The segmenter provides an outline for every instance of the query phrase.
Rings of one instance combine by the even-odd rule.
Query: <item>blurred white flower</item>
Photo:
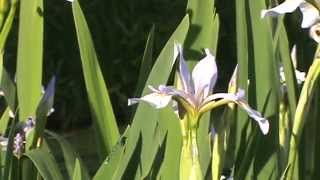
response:
[[[299,85],[301,85],[305,80],[306,73],[301,71],[297,70],[297,66],[296,53],[296,45],[294,45],[291,51],[291,61],[292,59],[293,66],[295,70],[295,74],[298,86]],[[286,92],[287,90],[287,88],[285,76],[283,64],[282,66],[281,64],[280,69],[280,76],[281,90],[282,92]]]
[[[318,9],[311,4],[307,2],[304,0],[287,0],[275,7],[270,9],[265,9],[261,11],[261,18],[263,18],[266,16],[273,16],[271,17],[277,16],[295,11],[298,7],[299,8],[302,14],[303,18],[301,23],[301,27],[304,28],[310,28],[309,34],[311,38],[313,38],[316,42],[320,43],[319,30],[319,24],[320,18]]]

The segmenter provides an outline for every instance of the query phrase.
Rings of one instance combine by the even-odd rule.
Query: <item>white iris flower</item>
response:
[[[171,86],[161,85],[156,88],[149,86],[149,87],[152,92],[140,98],[132,98],[128,100],[128,105],[130,105],[143,101],[158,109],[166,107],[172,100],[176,101],[187,114],[191,114],[199,119],[202,114],[207,111],[218,106],[232,102],[238,105],[247,112],[249,116],[257,122],[263,134],[267,134],[269,130],[269,122],[257,111],[251,108],[244,99],[244,90],[239,89],[237,93],[220,93],[210,94],[215,86],[217,79],[217,68],[215,58],[210,52],[209,49],[205,49],[206,56],[197,63],[191,75],[184,59],[181,45],[176,45],[175,47],[178,51],[180,55],[179,62],[179,76],[182,86],[181,90]]]

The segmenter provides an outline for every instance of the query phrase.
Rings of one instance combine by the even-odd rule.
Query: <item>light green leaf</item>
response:
[[[92,39],[90,33],[89,29],[82,11],[79,2],[76,0],[72,3],[72,8],[77,35],[81,58],[83,73],[90,104],[92,116],[93,118],[98,138],[99,153],[101,161],[108,155],[119,138],[119,132],[108,93],[102,73],[99,64]]]
[[[76,159],[75,164],[74,170],[73,172],[73,176],[72,180],[86,180],[87,178],[82,177],[82,173],[81,173],[82,171],[80,163],[78,159]]]
[[[268,135],[264,136],[259,132],[255,140],[256,144],[253,168],[253,176],[259,179],[265,179],[272,173],[274,173],[275,177],[279,177],[279,172],[277,171],[278,159],[277,155],[279,146],[278,126],[279,104],[279,98],[280,82],[278,81],[279,77],[279,62],[277,62],[273,50],[273,41],[270,24],[266,21],[261,20],[260,16],[261,10],[266,8],[264,0],[260,0],[258,1],[250,1],[249,6],[252,34],[252,36],[253,58],[251,69],[249,63],[249,69],[250,85],[248,95],[249,93],[249,102],[253,102],[256,104],[256,108],[270,121],[270,129]],[[259,129],[255,124],[255,130]]]
[[[192,60],[193,62],[188,62],[192,67],[195,63],[195,60],[202,58],[203,53],[201,53],[204,48],[209,48],[211,52],[215,55],[217,54],[217,48],[219,28],[219,18],[217,14],[215,14],[214,1],[210,0],[200,0],[202,1],[194,0],[188,0],[187,8],[187,12],[190,17],[190,27],[184,46],[186,50],[184,51],[187,60]],[[210,143],[209,145],[210,140],[208,134],[209,131],[210,113],[207,113],[201,118],[199,127],[197,132],[198,134],[197,138],[199,149],[201,168],[205,176],[210,162],[211,156]]]
[[[36,112],[35,112],[41,96],[42,67],[43,47],[43,0],[25,0],[20,2],[19,32],[18,42],[17,65],[16,78],[17,76],[17,88],[19,107],[19,115],[20,121],[24,121],[30,116],[34,116]]]
[[[3,53],[4,50],[4,47],[9,33],[11,29],[15,15],[16,10],[17,6],[17,0],[12,0],[11,3],[10,10],[6,18],[5,23],[1,30],[0,37],[0,49]]]

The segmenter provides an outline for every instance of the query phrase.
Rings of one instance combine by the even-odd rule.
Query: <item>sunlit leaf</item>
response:
[[[29,116],[35,116],[37,106],[41,97],[42,78],[42,74],[43,42],[43,0],[27,0],[25,1],[21,1],[20,6],[19,31],[18,47],[17,60],[17,69],[16,73],[17,83],[17,90],[19,106],[19,117],[21,121],[25,121]]]
[[[72,8],[77,35],[81,58],[83,73],[85,81],[87,91],[92,114],[98,139],[98,150],[100,154],[101,162],[112,149],[112,148],[116,143],[119,137],[119,132],[108,93],[94,47],[94,45],[90,33],[89,29],[82,11],[79,2],[76,0],[72,4]]]

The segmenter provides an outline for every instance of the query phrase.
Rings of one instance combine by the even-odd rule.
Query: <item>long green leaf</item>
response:
[[[249,46],[248,39],[249,41],[248,32],[248,24],[249,24],[246,12],[247,11],[246,4],[246,0],[235,0],[235,5],[236,17],[235,15],[236,23],[236,38],[237,48],[236,46],[237,51],[238,73],[237,82],[239,88],[244,89],[247,93],[248,89],[248,68],[249,54],[248,50]],[[232,149],[229,149],[228,155],[229,163],[228,165],[230,169],[233,163],[235,163],[234,173],[237,174],[239,173],[240,165],[242,161],[244,152],[245,152],[242,145],[247,142],[246,135],[248,119],[246,115],[242,111],[238,111],[237,116],[237,120],[234,122],[232,122],[231,130],[229,131],[233,132],[229,137],[229,143],[236,148]]]
[[[164,112],[160,118],[162,120],[159,122],[163,133],[166,133],[167,137],[166,144],[165,156],[161,165],[160,171],[158,175],[158,179],[179,179],[180,157],[180,153],[182,145],[182,136],[180,136],[181,131],[180,128],[180,122],[178,118],[175,114],[171,113],[167,115]],[[168,108],[163,110],[166,111],[170,112],[172,110]]]
[[[252,75],[250,78],[250,88],[254,91],[249,93],[252,99],[256,102],[256,106],[259,111],[264,113],[264,116],[268,118],[270,123],[270,131],[268,136],[264,136],[260,133],[255,141],[259,142],[255,151],[256,152],[254,160],[254,176],[260,179],[265,179],[272,173],[275,177],[279,177],[277,170],[278,161],[277,154],[279,146],[278,130],[279,98],[280,82],[278,81],[279,77],[279,63],[274,55],[272,43],[273,41],[270,24],[266,21],[262,21],[260,17],[261,9],[266,8],[265,1],[261,0],[256,1],[250,1],[249,4],[252,30],[253,64]]]
[[[77,158],[75,162],[75,166],[74,168],[72,180],[85,180],[88,178],[84,178],[82,175],[81,167],[80,162]]]
[[[288,38],[287,37],[286,32],[282,23],[283,22],[278,22],[281,23],[279,33],[279,40],[277,43],[279,50],[280,57],[283,64],[287,89],[288,94],[288,98],[291,115],[290,119],[293,119],[294,113],[296,109],[297,103],[298,92],[297,91],[297,83],[295,75],[295,71],[290,55]]]
[[[36,111],[36,117],[35,115],[36,120],[36,124],[34,129],[34,133],[32,138],[30,138],[30,143],[27,139],[27,149],[31,149],[36,148],[39,138],[42,138],[44,134],[48,114],[53,106],[54,100],[55,88],[55,84],[56,80],[54,76],[50,81],[45,91],[45,92],[40,101]]]
[[[287,167],[289,166],[293,167],[288,170],[288,174],[287,179],[292,179],[294,176],[295,171],[299,173],[299,169],[296,169],[296,166],[293,166],[297,160],[298,151],[299,143],[300,145],[301,136],[310,108],[311,100],[313,96],[320,78],[320,69],[319,48],[318,50],[315,59],[313,63],[310,68],[308,73],[300,95],[297,107],[295,114],[293,127],[290,142],[290,146],[289,157]]]
[[[98,139],[101,160],[105,158],[112,148],[116,143],[119,138],[119,132],[108,93],[103,76],[101,71],[88,26],[80,6],[79,2],[77,0],[72,3],[72,7],[74,19],[77,35],[80,51],[83,73],[85,80],[86,88],[88,93],[89,101]]]
[[[25,1],[20,1],[19,35],[18,43],[17,66],[16,76],[17,78],[17,89],[19,105],[19,114],[20,120],[26,120],[30,116],[34,116],[39,101],[41,96],[42,67],[43,47],[43,0],[27,0]]]
[[[39,172],[44,179],[49,180],[63,180],[63,177],[60,171],[57,163],[52,155],[43,149],[38,149],[35,149],[26,153],[25,152],[25,157],[26,157],[31,160],[36,167]]]
[[[138,81],[136,90],[135,95],[140,95],[143,88],[147,79],[148,75],[150,72],[152,68],[153,58],[153,52],[154,40],[154,36],[155,26],[153,25],[149,33],[145,48],[144,53],[140,67],[140,69]]]
[[[188,60],[192,60],[194,62],[188,62],[191,66],[191,67],[195,64],[195,60],[200,60],[202,53],[199,53],[205,48],[209,48],[216,56],[217,52],[217,48],[219,28],[219,17],[215,13],[214,5],[214,1],[208,0],[200,0],[202,1],[194,0],[188,0],[187,8],[187,12],[190,17],[190,28],[184,45],[186,49],[185,54]],[[210,113],[207,113],[201,118],[199,127],[197,132],[198,134],[197,138],[199,149],[200,158],[200,162],[203,174],[205,175],[207,171],[210,161],[210,144],[207,142],[210,142],[208,133],[209,131]]]
[[[65,166],[70,179],[74,176],[75,172],[74,171],[78,169],[79,167],[75,167],[78,165],[75,163],[79,163],[79,166],[81,166],[81,173],[81,177],[85,179],[90,179],[90,177],[88,173],[88,170],[82,164],[81,158],[80,157],[75,151],[69,142],[61,136],[55,133],[50,131],[46,131],[46,133],[56,140],[61,150]]]
[[[123,174],[128,163],[134,151],[140,132],[141,132],[143,142],[141,158],[142,174],[146,173],[150,170],[146,168],[149,167],[153,160],[149,158],[152,148],[153,134],[153,130],[160,119],[160,117],[167,117],[167,114],[173,113],[172,110],[168,112],[169,111],[156,110],[149,106],[142,103],[138,105],[136,113],[134,117],[125,151],[124,158],[121,159],[120,165],[120,169],[115,173],[119,176]],[[154,65],[150,73],[142,94],[147,94],[149,91],[147,85],[157,86],[161,84],[166,84],[173,67],[177,54],[174,53],[174,43],[176,42],[183,43],[187,33],[189,26],[189,17],[185,16],[184,18],[170,38],[161,52]],[[175,133],[180,133],[177,129]],[[180,136],[180,134],[176,134],[176,136]],[[166,114],[162,116],[162,114]]]
[[[99,168],[95,175],[94,176],[93,180],[104,180],[105,178],[114,179],[114,175],[120,163],[119,162],[123,156],[125,147],[124,149],[124,147],[130,127],[128,127],[124,133],[120,138],[118,143],[114,146],[112,151],[110,152],[108,156],[104,162]]]

